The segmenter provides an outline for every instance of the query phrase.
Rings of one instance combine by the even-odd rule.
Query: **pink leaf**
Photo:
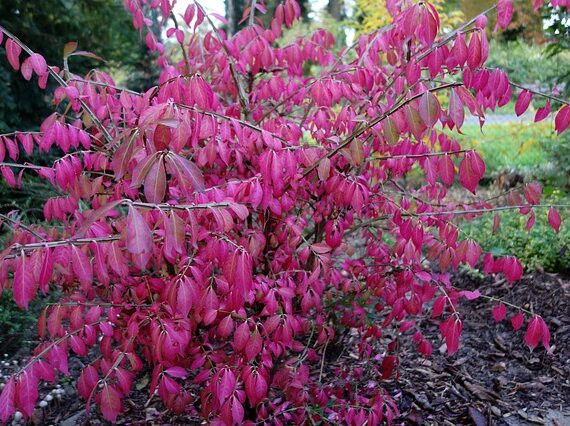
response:
[[[506,316],[507,310],[506,312],[506,307],[503,303],[499,303],[499,304],[492,308],[492,314],[495,321],[499,322],[503,320]]]
[[[17,263],[16,269],[14,274],[13,291],[14,300],[19,307],[27,309],[29,303],[34,297],[37,289],[37,285],[33,275],[33,269],[29,263],[29,258],[22,253],[22,255]]]
[[[147,253],[152,251],[153,242],[152,231],[142,216],[132,204],[129,207],[129,211],[127,221],[127,248],[131,253],[136,254]]]
[[[31,57],[30,59],[29,57],[23,61],[21,65],[20,71],[25,80],[29,81],[32,77],[33,73],[33,69],[31,61]]]
[[[174,366],[176,367],[171,367],[165,370],[165,372],[171,376],[176,378],[180,378],[184,379],[188,376],[188,372],[182,367],[178,367]]]
[[[122,408],[121,396],[114,386],[105,383],[103,389],[100,394],[100,405],[101,411],[103,415],[108,421],[115,422],[117,417],[120,412]]]
[[[465,115],[464,106],[463,102],[460,97],[455,90],[451,90],[449,102],[449,114],[455,125],[459,129],[461,128],[464,122]]]
[[[0,420],[5,424],[8,420],[14,413],[16,409],[15,406],[15,395],[16,387],[15,382],[12,376],[4,386],[0,395]]]
[[[560,215],[557,210],[553,207],[552,206],[549,210],[548,215],[548,221],[551,227],[558,233],[560,229],[561,221],[561,219]]]
[[[47,68],[47,64],[45,60],[41,55],[37,53],[33,53],[30,57],[31,63],[34,71],[38,76],[42,76],[48,72]]]
[[[519,96],[516,102],[515,107],[515,112],[517,116],[520,116],[525,113],[529,106],[530,102],[532,98],[532,94],[531,92],[527,90],[523,90]]]
[[[524,315],[520,311],[510,319],[512,325],[514,329],[515,330],[519,330],[522,326],[524,323]]]
[[[432,92],[427,91],[420,97],[419,112],[420,116],[424,122],[427,127],[433,127],[437,122],[441,113],[441,107],[439,102],[437,98]]]
[[[16,386],[16,404],[19,410],[23,413],[26,418],[28,418],[32,415],[36,401],[39,396],[38,388],[39,382],[37,378],[29,368],[20,373]]]
[[[475,300],[481,296],[481,294],[479,290],[470,291],[466,290],[464,291],[462,291],[462,295],[467,299],[471,301],[471,300]]]
[[[144,190],[145,196],[150,203],[161,203],[164,198],[166,190],[166,175],[164,165],[162,159],[154,162],[144,181]]]
[[[81,373],[77,382],[77,388],[79,393],[83,398],[84,400],[88,401],[99,380],[99,376],[96,368],[89,364]]]
[[[438,164],[438,172],[441,180],[445,185],[450,186],[453,184],[455,176],[455,168],[453,162],[451,158],[448,154],[439,157]]]
[[[197,295],[193,288],[193,284],[191,280],[185,277],[179,281],[177,293],[176,308],[177,312],[181,314],[183,317],[187,317],[193,305],[195,299]]]
[[[205,188],[202,174],[198,168],[189,160],[184,158],[170,151],[167,157],[167,165],[171,165],[174,174],[175,174],[181,183],[185,186],[189,183],[195,191],[203,191]]]
[[[570,105],[566,105],[560,109],[557,114],[555,118],[555,128],[558,134],[560,134],[568,128],[570,124]]]
[[[511,21],[513,16],[513,11],[514,13],[513,7],[512,0],[499,0],[497,4],[497,26],[503,29],[506,29]]]
[[[542,107],[538,108],[537,112],[536,112],[534,120],[535,122],[539,122],[545,119],[550,113],[551,109],[551,105],[550,101],[551,100],[547,101],[544,107]]]
[[[93,270],[92,265],[89,259],[82,249],[75,245],[71,245],[71,265],[74,272],[83,286],[87,286],[87,288],[92,284],[93,280]]]
[[[20,66],[19,57],[22,50],[20,46],[9,37],[5,44],[7,59],[11,66],[17,71]]]

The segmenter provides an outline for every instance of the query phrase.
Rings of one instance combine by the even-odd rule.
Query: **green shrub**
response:
[[[12,353],[26,346],[25,341],[36,334],[35,330],[36,320],[42,307],[42,301],[37,298],[27,311],[18,308],[14,302],[11,291],[4,290],[0,295],[0,347],[1,353]]]
[[[511,80],[523,84],[538,84],[544,86],[552,86],[558,79],[562,75],[570,69],[570,52],[564,52],[555,57],[547,57],[543,46],[533,45],[520,41],[501,42],[491,41],[491,46],[487,66],[501,68],[507,72]]]
[[[570,229],[567,225],[569,217],[566,211],[560,210],[563,222],[559,233],[555,232],[547,222],[547,209],[537,210],[536,224],[529,232],[526,227],[528,217],[521,216],[518,212],[512,211],[500,213],[500,228],[496,233],[492,233],[493,221],[493,216],[489,215],[481,217],[466,225],[465,230],[470,237],[476,237],[484,251],[489,251],[496,256],[511,255],[515,254],[527,270],[542,270],[550,272],[570,272]],[[558,204],[570,202],[569,198],[561,199],[551,198],[549,202]]]
[[[550,168],[546,171],[544,179],[549,186],[554,187],[563,188],[567,191],[570,191],[570,138],[567,134],[563,134],[555,138],[546,138],[541,141],[543,150],[545,151],[549,158]]]

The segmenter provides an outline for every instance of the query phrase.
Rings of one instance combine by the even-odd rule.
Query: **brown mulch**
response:
[[[543,425],[561,426],[570,424],[570,277],[544,273],[528,275],[512,287],[503,281],[492,278],[480,279],[464,273],[454,278],[455,285],[470,290],[479,289],[482,294],[494,296],[542,315],[550,328],[552,349],[548,354],[542,346],[531,352],[523,343],[524,329],[514,332],[508,320],[498,324],[491,317],[492,304],[482,298],[461,304],[464,326],[459,352],[451,357],[446,355],[444,346],[438,347],[441,341],[437,323],[427,319],[420,325],[425,336],[435,343],[433,355],[428,359],[418,357],[410,338],[403,342],[400,375],[398,379],[385,381],[402,411],[397,423],[411,425],[506,425],[510,426]],[[51,392],[53,399],[47,407],[37,409],[31,424],[42,425],[98,425],[107,424],[94,409],[88,414],[72,383],[64,378],[60,383],[59,399],[53,385],[44,385],[40,391],[41,399]],[[118,424],[199,424],[199,420],[170,416],[157,399],[148,400],[148,374],[138,381],[136,390],[125,400],[125,412],[118,419]],[[362,363],[345,347],[339,355],[331,345],[328,351],[324,377],[334,375],[339,364]],[[71,377],[76,377],[83,366],[80,360],[71,358],[70,363]],[[7,374],[18,366],[3,364],[3,374]],[[22,359],[22,353],[14,355],[13,359]],[[509,307],[509,316],[516,312]]]

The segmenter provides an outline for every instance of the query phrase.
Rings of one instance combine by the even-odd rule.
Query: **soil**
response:
[[[464,273],[454,278],[455,285],[470,290],[479,289],[483,295],[492,295],[543,316],[551,331],[551,349],[549,353],[541,346],[532,352],[523,344],[524,328],[515,332],[507,319],[500,323],[495,323],[491,315],[492,304],[482,298],[462,304],[464,327],[459,352],[450,357],[445,354],[445,347],[434,346],[434,353],[429,359],[419,358],[411,342],[403,344],[399,379],[385,381],[402,411],[397,423],[411,425],[499,425],[516,426],[537,425],[570,426],[570,277],[544,273],[527,275],[514,286],[493,278],[483,279]],[[59,390],[46,386],[39,391],[41,399],[51,392],[53,399],[46,408],[37,408],[31,423],[37,425],[106,425],[94,409],[86,413],[84,403],[77,394],[71,382],[60,381]],[[169,415],[157,399],[148,400],[148,376],[143,376],[136,389],[125,401],[125,412],[118,418],[118,423],[135,425],[200,424],[199,420]],[[437,323],[426,319],[421,326],[425,336],[433,342],[441,342]],[[330,370],[341,364],[359,362],[347,351],[326,364]],[[4,359],[0,367],[4,376],[17,368],[11,360],[24,359],[22,353]],[[83,365],[80,360],[72,358],[70,362],[71,377],[76,377]],[[334,374],[332,370],[324,373],[324,377]],[[516,312],[510,307],[509,316]]]

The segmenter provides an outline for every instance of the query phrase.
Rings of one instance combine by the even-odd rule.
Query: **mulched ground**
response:
[[[520,282],[511,287],[503,281],[494,282],[492,278],[481,281],[465,276],[455,278],[455,284],[461,283],[463,288],[473,290],[477,288],[485,295],[499,297],[515,305],[523,307],[543,316],[550,328],[552,349],[549,355],[542,346],[530,352],[523,342],[525,327],[515,333],[508,320],[496,325],[491,315],[491,306],[487,300],[480,299],[465,303],[461,310],[465,319],[460,350],[452,357],[443,356],[436,348],[432,357],[419,365],[416,359],[408,357],[402,360],[402,375],[398,384],[403,394],[401,405],[404,419],[408,424],[427,425],[446,425],[471,424],[479,426],[488,425],[570,425],[570,278],[552,274],[533,274],[527,276]],[[433,324],[429,327],[432,341],[438,341],[439,329]]]
[[[542,315],[551,328],[551,354],[541,346],[531,353],[523,342],[524,328],[515,333],[508,320],[496,325],[491,316],[491,303],[482,299],[464,303],[461,309],[465,321],[459,352],[452,357],[445,355],[445,348],[434,346],[434,353],[430,359],[418,358],[414,348],[403,345],[400,378],[385,383],[393,392],[402,412],[398,422],[410,425],[505,425],[512,426],[535,425],[570,426],[570,278],[552,274],[534,274],[525,276],[523,280],[511,287],[503,281],[495,281],[493,277],[481,280],[464,273],[454,279],[455,284],[467,289],[479,289],[482,294],[494,296]],[[53,386],[41,388],[40,397],[50,399],[46,407],[38,408],[31,423],[37,425],[97,425],[108,424],[93,411],[88,415],[71,382],[64,379],[56,390]],[[125,401],[125,413],[118,419],[120,424],[199,424],[199,420],[169,416],[157,400],[148,400],[148,376],[139,381],[136,391]],[[357,362],[348,350],[337,356],[331,347],[327,355],[327,370],[323,376],[334,375],[333,369],[339,365]],[[433,342],[441,342],[437,323],[427,320],[421,325],[424,333]],[[17,354],[11,358],[4,359],[0,367],[4,376],[18,367],[12,361],[21,358],[24,354]],[[77,359],[70,359],[72,376],[81,369],[82,363]]]

